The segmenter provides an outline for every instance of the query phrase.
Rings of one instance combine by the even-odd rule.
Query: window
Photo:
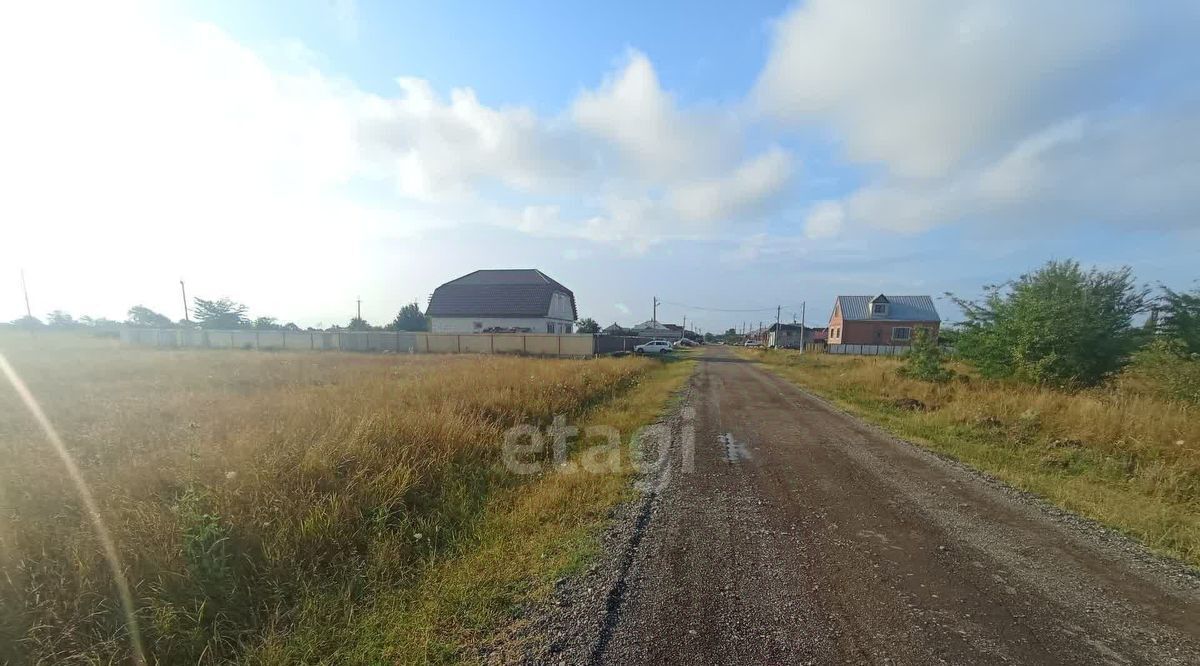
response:
[[[885,315],[887,314],[887,303],[872,303],[872,314]]]
[[[892,339],[899,341],[906,341],[910,339],[912,330],[910,327],[894,327],[892,330]]]
[[[547,322],[546,327],[546,332],[549,333],[553,333],[556,331],[554,330],[555,324],[552,322]]]

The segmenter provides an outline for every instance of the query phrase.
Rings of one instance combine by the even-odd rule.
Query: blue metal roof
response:
[[[871,316],[869,305],[874,296],[837,296],[836,303],[840,306],[843,319],[848,321],[865,320],[888,321],[917,321],[940,322],[940,318],[930,296],[886,296],[888,304],[888,314]]]

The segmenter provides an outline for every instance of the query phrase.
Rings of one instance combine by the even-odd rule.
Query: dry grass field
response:
[[[959,365],[957,380],[941,384],[906,379],[898,374],[899,359],[739,349],[744,356],[758,360],[781,375],[906,438],[971,465],[1058,504],[1126,532],[1159,551],[1200,566],[1200,407],[1128,390],[1108,388],[1072,393],[1005,382],[981,380]]]
[[[625,475],[512,475],[497,462],[505,428],[518,423],[548,424],[557,413],[577,421],[618,424],[624,436],[654,418],[687,375],[689,365],[630,358],[577,361],[488,356],[412,356],[121,349],[112,341],[72,337],[3,335],[0,347],[57,428],[95,498],[116,545],[132,594],[147,656],[161,663],[451,661],[498,623],[523,595],[537,595],[540,582],[581,561],[607,508],[627,491]],[[128,629],[109,568],[74,485],[14,391],[3,385],[0,401],[0,662],[121,663],[131,659]]]

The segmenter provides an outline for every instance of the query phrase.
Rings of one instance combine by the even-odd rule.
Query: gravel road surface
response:
[[[646,478],[641,499],[622,509],[605,541],[606,553],[588,574],[561,583],[553,606],[533,611],[518,653],[502,649],[483,656],[485,660],[601,664],[799,664],[894,663],[1200,664],[1200,581],[1193,570],[1153,556],[1129,540],[882,433],[722,348],[707,348],[671,425],[666,465]]]

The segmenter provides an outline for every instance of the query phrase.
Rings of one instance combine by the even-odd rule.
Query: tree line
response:
[[[77,319],[64,311],[56,310],[48,314],[44,323],[36,317],[28,316],[12,321],[11,326],[28,329],[45,328],[62,330],[83,329],[105,330],[129,326],[143,328],[192,328],[229,330],[236,329],[296,331],[305,330],[326,330],[319,327],[303,329],[293,322],[281,323],[276,317],[268,316],[249,317],[246,305],[225,297],[211,300],[197,297],[193,299],[191,319],[172,321],[170,317],[139,304],[130,308],[124,321],[84,316]],[[381,326],[374,326],[359,317],[352,318],[346,326],[332,325],[330,330],[363,330],[424,331],[428,329],[428,320],[416,301],[403,306],[391,323]]]

